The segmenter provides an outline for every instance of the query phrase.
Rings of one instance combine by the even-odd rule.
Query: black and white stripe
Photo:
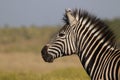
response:
[[[117,49],[115,43],[116,43],[114,34],[112,32],[106,24],[105,24],[99,19],[95,17],[87,12],[83,10],[76,10],[78,9],[71,10],[67,9],[65,14],[63,18],[65,24],[62,29],[58,32],[52,41],[45,46],[42,50],[42,55],[44,60],[48,62],[51,62],[56,58],[69,55],[76,54],[78,55],[83,66],[92,80],[120,80],[120,50]]]

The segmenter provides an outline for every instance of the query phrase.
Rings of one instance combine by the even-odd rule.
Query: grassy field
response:
[[[0,73],[0,79],[3,80],[90,80],[90,78],[83,72],[85,71],[81,71],[81,72],[77,70],[79,69],[75,68],[68,68],[66,69],[61,69],[54,71],[50,72],[52,73],[43,74],[37,73],[33,72],[35,73],[31,72],[18,72],[20,73],[16,72],[8,73],[9,72],[5,73],[5,72]]]
[[[1,38],[0,39],[0,80],[74,80],[88,80],[89,78],[86,74],[86,73],[83,69],[77,56],[74,56],[62,58],[55,60],[55,62],[50,64],[51,63],[45,63],[42,59],[40,53],[40,51],[44,44],[48,41],[49,41],[50,37],[52,37],[52,35],[54,35],[59,28],[51,27],[41,27],[43,28],[35,27],[30,27],[28,28],[24,27],[16,28],[4,27],[6,28],[1,28],[0,31]]]
[[[0,52],[7,52],[5,53],[9,52],[7,53],[14,52],[39,52],[42,46],[49,40],[51,36],[58,28],[52,27],[37,27],[33,26],[35,27],[28,27],[30,28],[24,27],[14,28],[10,27],[0,28]]]
[[[90,79],[84,70],[77,56],[73,55],[74,56],[65,57],[57,59],[52,63],[45,63],[42,58],[40,54],[41,49],[45,43],[47,43],[52,36],[58,31],[60,27],[53,27],[47,26],[39,27],[35,26],[25,27],[23,26],[18,28],[5,26],[5,27],[0,28],[0,80],[90,80]],[[105,20],[106,23],[109,24],[111,29],[112,29],[116,36],[118,47],[120,47],[120,19],[116,19],[112,20]]]
[[[1,53],[0,56],[0,80],[89,80],[89,78],[86,74],[86,73],[83,69],[77,56],[73,55],[73,56],[66,57],[55,60],[54,63],[45,63],[42,59],[40,55],[41,54],[29,53],[17,53],[5,54]]]

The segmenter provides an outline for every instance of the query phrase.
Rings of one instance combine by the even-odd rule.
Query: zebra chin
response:
[[[43,47],[43,49],[41,51],[43,60],[46,62],[50,62],[49,63],[53,62],[54,59],[52,55],[48,54],[47,50],[48,48],[48,46],[47,46]]]

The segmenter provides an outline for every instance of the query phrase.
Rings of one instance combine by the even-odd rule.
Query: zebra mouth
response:
[[[50,62],[49,63],[53,62],[54,59],[52,55],[48,54],[47,50],[48,48],[46,45],[44,48],[43,46],[42,52],[41,50],[43,60],[46,62]]]

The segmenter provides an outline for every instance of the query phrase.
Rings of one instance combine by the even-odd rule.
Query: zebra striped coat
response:
[[[120,80],[120,50],[116,48],[116,44],[115,37],[113,33],[106,24],[99,19],[94,16],[90,14],[86,11],[82,10],[74,9],[73,10],[67,9],[63,18],[65,24],[49,43],[44,46],[41,52],[42,54],[43,59],[47,62],[53,62],[53,60],[59,57],[66,56],[74,54],[78,55],[79,58],[84,68],[92,80]]]

